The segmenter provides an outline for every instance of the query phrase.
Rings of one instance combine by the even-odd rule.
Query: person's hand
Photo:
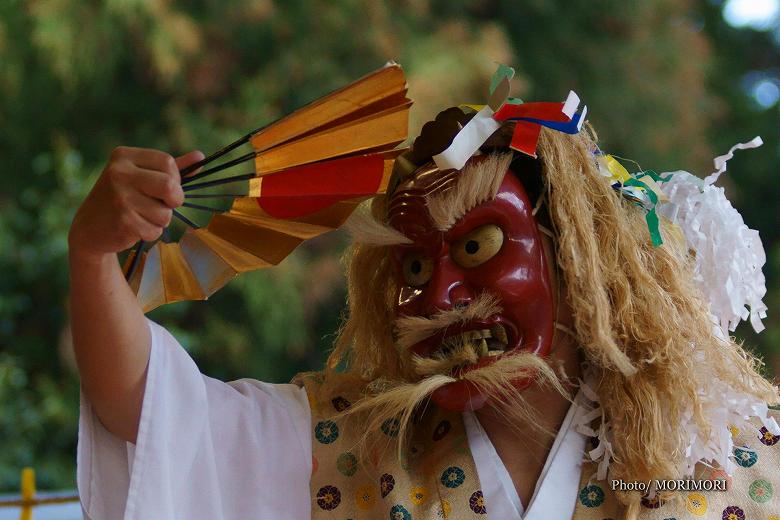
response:
[[[173,210],[184,202],[179,170],[202,159],[203,153],[195,151],[174,159],[171,155],[157,150],[126,147],[118,147],[113,152],[99,179],[76,213],[69,232],[69,245],[72,254],[98,258],[125,250],[140,240],[155,241],[170,222]]]

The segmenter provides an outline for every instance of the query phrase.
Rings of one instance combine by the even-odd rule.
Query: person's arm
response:
[[[163,152],[146,149],[120,147],[114,151],[102,174],[76,214],[69,233],[70,291],[70,316],[73,341],[83,389],[97,416],[108,431],[129,442],[135,442],[141,410],[151,338],[143,312],[133,292],[126,282],[115,254],[130,247],[139,240],[152,241],[158,238],[171,219],[172,209],[182,204],[183,194],[178,170],[204,157],[199,151],[175,159]]]

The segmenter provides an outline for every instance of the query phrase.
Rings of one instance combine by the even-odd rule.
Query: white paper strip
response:
[[[562,109],[562,113],[571,119],[576,112],[578,108],[580,103],[580,99],[578,95],[573,91],[569,91],[569,93]],[[584,120],[584,114],[583,117]]]
[[[693,363],[704,368],[697,375],[701,386],[698,392],[704,421],[709,427],[706,431],[700,428],[694,419],[692,406],[683,410],[678,418],[669,418],[669,422],[679,422],[684,449],[683,473],[693,477],[697,464],[701,463],[712,468],[714,462],[731,476],[735,467],[734,458],[735,442],[730,428],[735,427],[743,432],[749,432],[748,438],[754,435],[754,442],[758,442],[759,426],[763,425],[773,435],[780,435],[780,427],[774,419],[768,415],[768,409],[765,403],[724,383],[704,361],[704,352],[691,345]],[[598,464],[595,477],[599,480],[607,479],[610,464],[614,456],[614,438],[612,428],[598,395],[594,389],[595,374],[592,368],[585,371],[584,382],[580,380],[580,388],[585,398],[580,405],[585,409],[574,426],[579,433],[597,439],[598,443],[595,448],[587,452],[588,458]],[[750,451],[752,447],[741,444],[742,449]],[[599,425],[592,423],[600,418]]]
[[[581,116],[578,122],[577,127],[578,131],[580,131],[586,118],[588,109],[587,105],[583,106],[583,107]]]
[[[659,203],[659,212],[681,228],[689,248],[695,251],[694,280],[726,336],[743,320],[749,319],[756,333],[764,330],[760,320],[765,317],[767,308],[762,300],[766,293],[765,279],[762,270],[766,260],[765,252],[757,231],[747,227],[740,214],[729,202],[722,187],[703,184],[702,180],[687,172],[677,171],[661,187],[668,201]]]
[[[717,181],[720,175],[726,171],[727,163],[733,156],[734,151],[738,149],[742,150],[756,148],[761,146],[763,142],[760,136],[756,136],[751,141],[744,143],[739,143],[732,146],[726,154],[719,156],[714,159],[714,163],[716,171],[711,174],[704,179],[704,185],[712,185]]]
[[[453,169],[461,169],[468,160],[493,133],[500,128],[501,124],[493,118],[494,111],[489,106],[485,106],[462,128],[448,148],[432,158],[440,170]]]

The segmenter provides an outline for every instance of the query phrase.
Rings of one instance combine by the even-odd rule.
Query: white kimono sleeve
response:
[[[91,520],[148,520],[152,519],[221,520],[263,518],[307,519],[311,517],[309,484],[312,467],[311,420],[305,391],[293,385],[275,385],[247,379],[226,383],[202,375],[188,354],[165,329],[150,321],[152,344],[141,416],[136,445],[127,443],[110,434],[97,419],[89,403],[82,395],[81,402],[78,451],[78,485],[85,517]]]

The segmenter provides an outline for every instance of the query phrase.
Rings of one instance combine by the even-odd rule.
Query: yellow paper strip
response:
[[[623,165],[618,161],[611,155],[604,156],[604,160],[608,169],[613,176],[613,179],[623,183],[629,179],[630,175]]]

